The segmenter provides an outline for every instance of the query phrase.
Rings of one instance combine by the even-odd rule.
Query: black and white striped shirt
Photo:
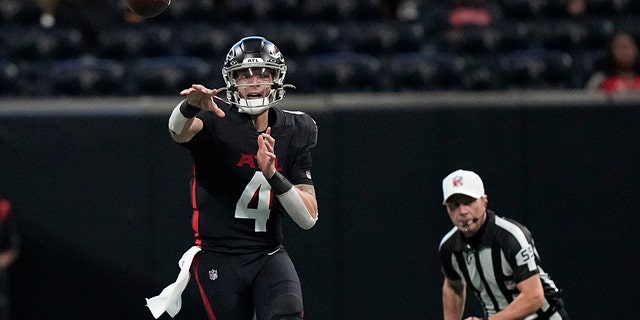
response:
[[[556,311],[563,308],[563,302],[558,296],[559,290],[549,276],[543,269],[531,233],[527,228],[515,221],[495,215],[493,211],[487,210],[487,218],[485,223],[479,231],[471,238],[465,238],[461,232],[455,227],[444,236],[440,243],[439,249],[442,262],[443,273],[448,279],[457,280],[463,278],[467,285],[468,290],[473,291],[482,304],[487,316],[492,315],[504,309],[520,294],[516,284],[536,274],[540,275],[546,299],[541,309],[526,318],[527,320],[538,319],[563,319]]]

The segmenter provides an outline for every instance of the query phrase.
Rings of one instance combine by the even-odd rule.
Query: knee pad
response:
[[[274,320],[299,320],[303,319],[303,312],[302,299],[298,295],[289,293],[289,294],[280,295],[274,300],[273,311],[274,314],[272,318]]]

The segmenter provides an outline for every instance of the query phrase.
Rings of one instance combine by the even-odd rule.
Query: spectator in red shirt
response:
[[[626,32],[617,32],[611,39],[607,47],[601,70],[592,75],[587,84],[587,89],[598,90],[611,93],[634,91],[640,90],[640,59],[637,42],[631,34]]]
[[[481,27],[485,27],[493,25],[500,15],[500,8],[495,2],[484,0],[450,0],[450,9],[448,18],[449,26],[454,27],[472,26]]]

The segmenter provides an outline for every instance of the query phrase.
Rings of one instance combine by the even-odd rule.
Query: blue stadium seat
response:
[[[37,26],[32,26],[23,28],[17,27],[9,27],[3,30],[3,37],[5,37],[7,44],[5,48],[8,58],[14,61],[29,61],[34,62],[45,59],[50,59],[53,55],[60,43],[60,39],[56,34],[54,30],[43,29]]]
[[[19,91],[19,85],[18,83],[20,70],[16,64],[12,62],[5,59],[0,59],[0,96],[5,96],[18,95]]]
[[[256,24],[256,30],[259,30],[261,35],[265,36],[276,44],[283,53],[286,58],[292,57],[305,58],[311,55],[316,54],[329,53],[339,51],[352,50],[351,44],[346,41],[343,37],[343,30],[341,30],[341,25],[324,22],[311,21],[309,22],[298,22],[289,21],[283,22]]]
[[[568,51],[584,46],[590,31],[588,27],[584,22],[580,21],[565,19],[553,18],[555,19],[538,19],[536,24],[533,27],[532,34],[535,38],[538,46],[548,49],[554,49]]]
[[[75,58],[88,52],[92,49],[84,42],[80,30],[72,27],[58,27],[50,29],[44,29],[37,25],[28,27],[6,27],[2,28],[3,38],[2,45],[6,55],[16,61],[30,61],[35,62],[45,60],[57,60],[71,58]]]
[[[493,54],[489,55],[468,55],[464,57],[465,61],[464,69],[461,72],[462,76],[460,76],[462,85],[462,90],[482,91],[493,90],[499,90],[504,89],[504,75],[500,72],[499,63]]]
[[[640,15],[622,14],[619,14],[615,20],[612,20],[615,30],[623,30],[632,34],[640,42],[640,23],[637,22],[640,21]],[[607,38],[608,39],[614,34],[610,33]],[[637,5],[640,7],[640,4]]]
[[[306,61],[304,69],[308,77],[310,82],[314,86],[308,91],[316,93],[331,91],[332,92],[355,92],[378,91],[382,86],[382,81],[381,64],[377,57],[372,55],[347,52],[336,52],[323,54],[313,55]]]
[[[0,22],[9,22],[25,26],[28,25],[38,25],[41,12],[38,0],[14,0],[12,1],[4,0],[0,2]]]
[[[423,48],[435,47],[435,41],[432,42],[432,35],[430,34],[431,30],[424,23],[416,22],[418,23],[408,22],[403,23],[398,23],[387,27],[391,27],[395,29],[398,35],[399,35],[394,44],[393,51],[397,53],[402,53],[418,51]]]
[[[534,0],[504,0],[499,2],[502,7],[504,16],[514,20],[522,20],[533,19],[539,17],[547,11],[548,1]]]
[[[164,18],[166,23],[175,24],[179,24],[199,22],[209,21],[213,20],[216,21],[225,16],[221,12],[220,1],[200,0],[189,0],[187,1],[172,1],[170,6],[159,16],[153,19]]]
[[[569,83],[569,88],[584,88],[592,74],[601,70],[603,60],[605,56],[604,50],[580,50],[571,54],[574,63],[572,74],[572,78]]]
[[[245,0],[235,0],[231,1],[225,1],[222,6],[228,20],[244,21],[267,22],[273,22],[285,20],[303,20],[298,11],[298,1],[292,0],[273,0],[267,1]]]
[[[163,56],[161,57],[143,58],[136,60],[127,73],[124,81],[123,92],[127,95],[171,95],[178,94],[181,90],[191,86],[194,83],[199,83],[212,88],[211,80],[216,80],[220,78],[219,72],[212,73],[212,67],[204,60],[196,57],[182,56]]]
[[[420,52],[403,53],[395,55],[391,58],[389,69],[391,86],[394,91],[427,91],[436,90],[461,89],[462,71],[465,67],[465,60],[456,54],[445,52]]]
[[[271,23],[268,27],[260,29],[265,30],[264,35],[276,44],[280,50],[284,55],[286,59],[297,58],[302,56],[306,56],[310,54],[317,53],[314,49],[322,45],[322,41],[319,37],[318,25],[314,23],[292,22]]]
[[[104,58],[123,59],[132,59],[144,57],[164,56],[173,54],[176,48],[174,45],[174,30],[168,25],[163,25],[146,23],[139,25],[129,25],[120,27],[116,27],[105,30],[100,34],[100,46],[96,50],[97,55]]]
[[[342,38],[344,42],[349,43],[352,49],[357,52],[377,55],[394,54],[400,52],[410,52],[420,50],[423,44],[425,34],[423,25],[419,23],[405,23],[382,21],[376,22],[353,22],[340,24],[339,28],[343,34]]]
[[[491,26],[487,27],[465,26],[466,27],[450,28],[444,33],[443,44],[446,49],[456,52],[462,52],[472,54],[485,54],[499,49],[502,36],[502,32],[500,28]]]
[[[581,46],[581,49],[586,50],[594,50],[606,47],[608,41],[615,32],[617,28],[613,21],[607,17],[588,17],[581,22],[586,26],[587,30],[586,36]],[[631,25],[638,29],[638,17],[635,16]],[[622,17],[615,20],[624,21]]]
[[[212,26],[207,23],[193,23],[188,25],[182,25],[176,29],[178,36],[175,37],[173,45],[176,51],[183,55],[205,58],[206,59],[221,59],[221,64],[228,51],[235,42],[239,40],[228,25],[222,28]]]
[[[527,50],[519,50],[503,54],[500,58],[500,68],[504,77],[505,85],[505,89],[549,89],[566,88],[571,75],[573,64],[572,58],[568,53],[556,50],[534,49]]]
[[[379,0],[340,0],[335,2],[337,11],[335,13],[336,17],[338,17],[340,21],[344,21],[348,20],[353,21],[368,21],[381,19],[381,5]]]
[[[338,21],[339,17],[337,13],[337,2],[340,0],[326,0],[322,1],[304,1],[300,3],[299,9],[299,13],[300,17],[308,21]]]
[[[509,20],[500,24],[501,32],[500,42],[498,43],[499,51],[503,52],[507,51],[520,50],[530,48],[533,44],[535,23],[520,21]]]
[[[80,95],[84,96],[105,95],[116,95],[120,93],[120,88],[125,71],[123,66],[117,60],[101,59],[89,56],[77,58],[55,61],[49,70],[48,76],[54,95]]]

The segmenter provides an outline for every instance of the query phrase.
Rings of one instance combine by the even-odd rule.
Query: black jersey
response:
[[[525,227],[515,221],[495,215],[496,214],[488,209],[486,222],[478,232],[472,238],[465,238],[459,230],[455,227],[443,237],[439,247],[443,272],[446,277],[453,280],[459,280],[463,278],[470,290],[474,292],[482,304],[487,314],[492,315],[504,309],[519,295],[516,284],[536,274],[540,276],[546,300],[539,312],[526,319],[547,319],[563,306],[562,300],[558,297],[559,291],[555,284],[544,271],[530,231]]]
[[[196,244],[204,249],[222,252],[245,252],[275,248],[282,243],[282,220],[286,213],[275,197],[268,182],[259,169],[256,160],[258,134],[251,119],[247,114],[239,113],[237,107],[221,106],[227,115],[221,118],[211,112],[200,112],[197,117],[203,121],[203,129],[188,142],[183,144],[190,150],[194,161],[193,174],[191,185],[191,200],[193,208],[192,226],[195,233]],[[313,119],[305,113],[269,108],[269,121],[271,136],[275,139],[276,169],[294,184],[313,184],[310,171],[312,163],[311,158],[311,150],[317,143],[317,128]]]

